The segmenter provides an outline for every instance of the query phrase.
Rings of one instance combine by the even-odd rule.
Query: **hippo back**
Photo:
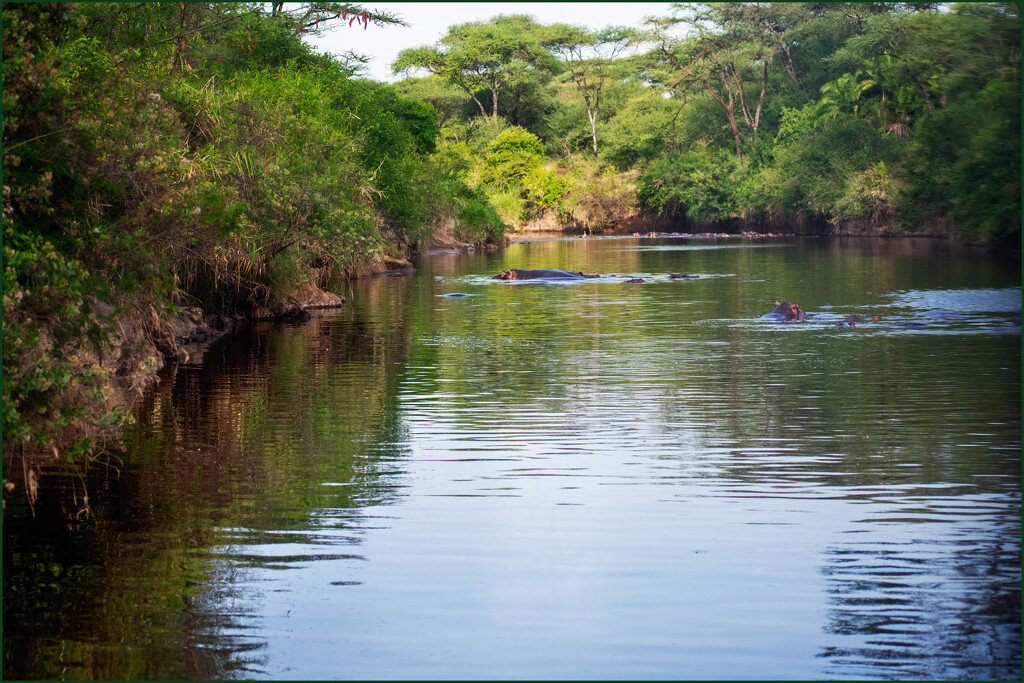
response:
[[[553,269],[521,270],[514,269],[509,271],[505,271],[502,275],[508,274],[508,276],[500,279],[518,280],[541,279],[585,279],[582,274],[568,271]]]

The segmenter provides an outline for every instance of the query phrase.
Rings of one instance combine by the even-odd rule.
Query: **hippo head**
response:
[[[797,304],[786,302],[781,302],[776,301],[777,306],[772,312],[782,316],[787,320],[799,320],[803,318],[804,313]]]
[[[506,271],[503,271],[494,277],[493,279],[506,280],[512,279],[516,279],[515,270],[510,270]]]

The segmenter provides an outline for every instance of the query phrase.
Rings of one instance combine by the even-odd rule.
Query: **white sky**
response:
[[[406,27],[389,25],[382,28],[372,24],[366,29],[354,24],[351,28],[339,21],[337,27],[307,41],[321,52],[340,54],[350,50],[371,58],[366,70],[369,77],[380,81],[394,81],[389,67],[403,48],[435,44],[447,31],[448,27],[454,24],[488,19],[499,14],[529,14],[542,24],[559,23],[581,24],[594,29],[620,25],[640,27],[646,16],[669,16],[671,3],[665,2],[382,2],[364,2],[363,6],[370,11],[376,10],[397,15],[410,25]]]

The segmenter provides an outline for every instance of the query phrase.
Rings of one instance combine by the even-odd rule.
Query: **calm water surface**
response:
[[[84,482],[51,474],[35,514],[9,506],[4,522],[4,677],[9,678],[338,678],[1010,679],[1021,676],[1021,300],[1019,256],[1006,261],[934,241],[817,240],[705,241],[666,238],[561,240],[516,244],[496,255],[438,255],[419,260],[415,275],[359,281],[349,294],[351,305],[303,325],[258,325],[221,341],[147,397],[121,457],[91,468],[86,479],[92,516],[74,520]],[[608,275],[598,280],[549,283],[492,281],[489,276],[507,268],[562,268]],[[777,299],[796,302],[811,314],[799,325],[762,321]],[[833,324],[851,312],[884,319],[839,329]],[[698,274],[697,280],[668,280],[671,272]]]

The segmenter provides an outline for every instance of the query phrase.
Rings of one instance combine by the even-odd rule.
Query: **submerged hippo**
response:
[[[783,321],[796,321],[800,320],[805,316],[805,312],[800,309],[798,305],[788,302],[780,302],[776,301],[776,309],[762,317],[763,319]]]
[[[699,277],[696,275],[675,273],[671,273],[669,276],[670,279],[696,279]]]
[[[581,272],[575,272],[553,269],[521,270],[514,269],[499,273],[491,279],[508,280],[551,279],[576,279],[595,278],[599,275],[585,275]]]
[[[835,323],[835,327],[855,327],[857,322],[866,322],[868,319],[856,314],[846,315],[843,320]],[[872,316],[871,320],[877,322],[881,320],[881,316],[876,315]]]

